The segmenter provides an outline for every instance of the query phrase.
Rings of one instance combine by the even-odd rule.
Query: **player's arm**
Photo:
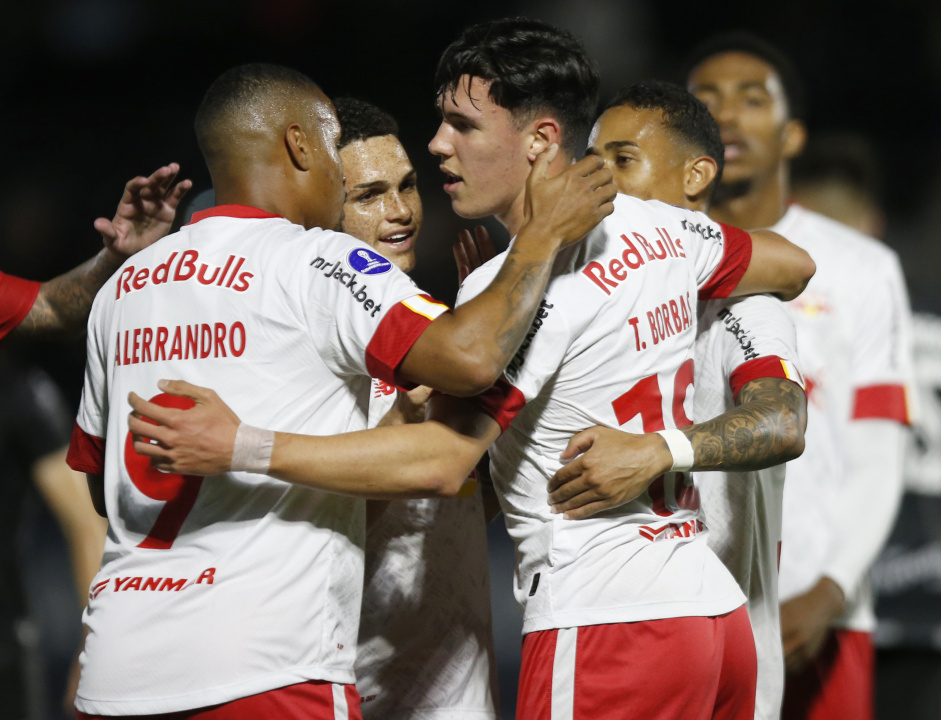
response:
[[[266,474],[282,480],[327,491],[375,499],[422,497],[446,497],[455,495],[488,446],[501,434],[499,424],[469,401],[439,394],[430,400],[426,422],[382,427],[365,431],[320,437],[275,432]],[[136,452],[149,457],[156,468],[185,474],[212,475],[245,468],[237,457],[233,462],[241,421],[213,391],[180,381],[161,383],[162,391],[192,398],[196,405],[185,412],[155,405],[132,393],[129,429],[135,436],[134,445]],[[144,420],[144,416],[156,422],[156,426]]]
[[[816,271],[815,263],[808,253],[771,230],[757,230],[749,232],[752,242],[751,259],[745,272],[730,296],[734,297],[764,293],[773,294],[783,300],[792,300],[800,294]]]
[[[172,185],[180,167],[174,163],[159,169],[149,177],[137,177],[128,182],[113,219],[98,218],[94,227],[101,233],[105,247],[94,257],[62,275],[41,284],[38,294],[29,312],[13,333],[21,335],[44,335],[54,333],[80,334],[84,329],[91,305],[98,290],[128,257],[167,234],[173,221],[180,200],[193,184],[187,179]]]
[[[711,420],[679,429],[692,446],[694,461],[690,470],[751,471],[782,463],[801,455],[806,421],[806,397],[801,387],[792,381],[773,377],[761,377],[746,383],[736,395],[736,408]],[[549,500],[554,512],[560,512],[570,519],[584,518],[631,501],[645,491],[651,482],[673,466],[674,458],[664,438],[656,433],[632,434],[597,425],[573,436],[561,458],[571,461],[560,469],[549,482]]]
[[[827,549],[828,562],[820,579],[809,591],[782,604],[781,619],[786,664],[790,671],[799,671],[818,653],[832,622],[844,612],[846,600],[853,598],[890,534],[903,490],[903,451],[909,416],[907,393],[911,379],[911,312],[898,259],[888,256],[880,262],[869,262],[863,267],[872,271],[855,279],[862,289],[854,315],[853,344],[849,349],[855,394],[851,417],[846,424],[841,448],[845,475],[838,504],[833,509],[833,545]]]
[[[107,524],[96,512],[82,476],[69,468],[65,461],[66,447],[38,459],[33,465],[32,472],[34,481],[40,493],[59,525],[69,548],[78,600],[84,605],[87,600],[88,589],[100,565]]]
[[[441,315],[419,336],[398,368],[398,377],[416,384],[423,384],[455,396],[471,396],[485,391],[498,379],[520,345],[534,318],[548,282],[554,259],[561,248],[577,241],[613,211],[613,199],[616,193],[610,174],[598,157],[587,157],[551,179],[546,177],[546,169],[554,154],[551,150],[537,156],[527,183],[527,219],[514,241],[498,274],[484,291],[452,312]]]

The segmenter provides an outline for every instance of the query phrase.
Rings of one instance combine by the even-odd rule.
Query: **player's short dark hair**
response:
[[[596,64],[572,34],[543,22],[527,18],[510,18],[469,26],[444,52],[437,67],[435,82],[439,98],[446,93],[454,93],[462,76],[476,77],[490,82],[489,94],[494,103],[508,110],[521,122],[531,119],[537,112],[548,112],[561,124],[563,148],[573,155],[584,143],[594,119],[599,97],[600,75]]]
[[[688,78],[693,69],[706,59],[716,55],[728,52],[741,52],[756,56],[773,68],[781,80],[788,106],[789,118],[805,120],[807,111],[804,87],[794,64],[782,51],[764,39],[746,31],[735,31],[728,33],[720,34],[706,40],[692,51],[686,63],[684,76]]]
[[[195,128],[200,147],[205,155],[211,142],[221,140],[214,137],[220,122],[235,123],[263,98],[270,96],[274,92],[290,93],[303,92],[320,92],[319,86],[305,74],[287,67],[268,63],[254,63],[238,66],[227,70],[214,81],[205,94],[196,114]]]
[[[680,139],[688,143],[698,151],[714,160],[718,171],[713,185],[718,185],[724,166],[724,148],[717,123],[703,103],[684,89],[674,84],[657,80],[650,80],[637,83],[620,90],[605,106],[605,110],[625,105],[638,110],[661,110],[664,125]]]
[[[334,100],[334,104],[341,128],[339,146],[340,150],[352,142],[389,135],[397,137],[399,132],[398,124],[391,114],[366,101],[350,97],[342,97]]]
[[[868,197],[876,203],[881,203],[883,191],[880,169],[874,146],[867,137],[852,132],[823,132],[812,135],[803,152],[791,162],[791,182],[794,187],[821,182],[839,182]]]

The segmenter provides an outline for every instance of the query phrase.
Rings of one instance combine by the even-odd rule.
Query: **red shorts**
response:
[[[874,717],[873,703],[874,691],[874,650],[870,633],[845,630],[834,630],[829,634],[820,651],[804,671],[797,675],[790,675],[786,678],[782,719],[787,720],[870,720]]]
[[[254,720],[362,720],[359,695],[354,686],[335,684],[323,681],[309,681],[242,698],[216,706],[162,714],[123,716],[131,720],[243,720],[250,718]],[[115,716],[89,715],[76,710],[77,720],[115,720]]]
[[[716,617],[686,617],[630,623],[600,625],[530,633],[524,638],[516,720],[623,720],[641,718],[645,720],[753,720],[757,671],[755,643],[744,606],[728,614]]]

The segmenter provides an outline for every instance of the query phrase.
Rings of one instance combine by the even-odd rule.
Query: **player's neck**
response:
[[[216,205],[225,205],[234,204],[254,207],[284,217],[293,223],[303,225],[304,218],[297,203],[291,202],[292,194],[276,182],[258,182],[256,177],[250,182],[244,181],[240,178],[214,178],[213,183],[215,193]]]
[[[733,192],[723,198],[723,188],[720,187],[709,215],[715,220],[747,230],[771,227],[779,221],[786,212],[789,190],[789,175],[786,163],[781,163],[775,171],[768,176],[750,181],[744,185],[742,194]]]
[[[526,219],[526,186],[524,185],[513,201],[505,211],[495,213],[494,217],[506,228],[511,238],[515,237],[519,232]],[[572,157],[560,151],[558,155],[549,166],[547,172],[547,178],[552,178],[559,174],[574,161]]]

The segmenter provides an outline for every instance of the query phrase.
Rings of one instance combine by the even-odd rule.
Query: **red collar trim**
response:
[[[192,217],[188,225],[192,224],[211,217],[228,217],[248,219],[259,219],[282,218],[283,216],[265,211],[254,207],[236,204],[230,204],[213,207],[206,210],[193,213]]]

